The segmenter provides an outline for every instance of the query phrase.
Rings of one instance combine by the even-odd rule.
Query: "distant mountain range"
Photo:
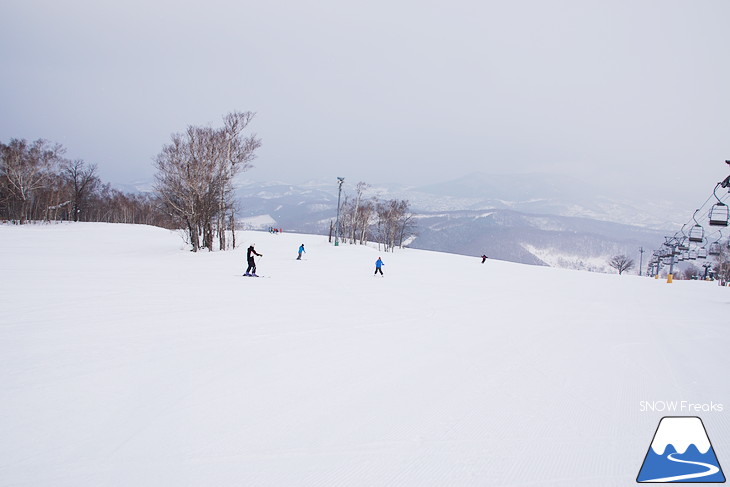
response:
[[[639,249],[651,250],[662,243],[664,234],[673,232],[677,225],[669,220],[671,216],[681,214],[681,209],[671,210],[671,202],[632,201],[628,198],[611,199],[581,182],[551,175],[495,176],[472,174],[452,181],[420,187],[414,187],[396,184],[374,184],[365,195],[385,199],[396,198],[409,200],[418,223],[417,236],[409,242],[409,247],[478,256],[485,252],[491,258],[531,264],[605,272],[610,270],[606,261],[615,254],[627,254],[639,261]],[[237,190],[241,207],[240,216],[250,228],[280,227],[286,230],[306,233],[325,234],[336,215],[337,185],[332,182],[312,182],[300,185],[272,182],[267,183],[241,182]],[[343,195],[353,195],[356,182],[343,186]]]
[[[657,228],[671,227],[675,224],[670,216],[678,213],[684,216],[686,209],[679,207],[673,209],[674,203],[670,200],[658,201],[633,195],[628,191],[618,187],[610,198],[596,185],[566,176],[545,174],[507,175],[490,175],[474,173],[452,181],[411,189],[413,203],[430,210],[447,209],[464,209],[479,210],[492,208],[513,210],[522,212],[584,218]],[[452,208],[437,208],[446,202],[451,202]]]
[[[646,200],[630,194],[608,197],[594,185],[566,177],[546,174],[511,175],[490,175],[475,173],[454,180],[418,187],[399,184],[373,184],[365,194],[383,199],[408,199],[418,222],[417,236],[409,242],[409,247],[478,256],[484,253],[491,258],[538,265],[605,272],[611,271],[606,261],[616,254],[626,254],[635,259],[638,267],[640,247],[650,251],[662,244],[664,235],[674,233],[679,226],[677,222],[685,218],[686,208],[673,208],[674,202]],[[239,218],[247,228],[260,229],[275,227],[294,232],[326,234],[336,214],[338,188],[335,181],[317,181],[297,185],[280,182],[239,181],[236,192],[240,203]],[[343,188],[343,197],[354,194],[355,181],[347,181]],[[141,191],[149,190],[151,183],[142,181],[132,185]]]

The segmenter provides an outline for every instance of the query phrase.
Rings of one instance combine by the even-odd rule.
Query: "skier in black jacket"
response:
[[[263,256],[263,254],[260,254],[255,251],[254,246],[256,244],[251,244],[247,250],[247,259],[248,267],[244,275],[244,276],[257,277],[256,272],[256,266],[254,258],[254,255],[259,256]]]

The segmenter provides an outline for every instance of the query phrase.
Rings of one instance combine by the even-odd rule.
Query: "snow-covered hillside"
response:
[[[624,486],[633,484],[663,412],[642,412],[641,401],[685,400],[694,403],[725,403],[724,412],[689,413],[702,416],[721,465],[730,463],[730,387],[721,374],[730,367],[728,320],[730,290],[709,282],[677,281],[671,284],[647,278],[578,272],[409,249],[386,255],[366,246],[333,246],[320,236],[247,232],[237,235],[238,242],[257,245],[261,278],[244,278],[245,246],[230,252],[190,253],[177,233],[151,227],[96,224],[0,226],[0,486],[454,486]],[[385,261],[385,278],[372,276],[378,255]],[[306,244],[305,261],[294,260],[300,243]]]

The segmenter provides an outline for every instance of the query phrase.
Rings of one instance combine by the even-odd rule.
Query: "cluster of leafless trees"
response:
[[[40,139],[30,142],[24,139],[12,139],[7,143],[0,143],[0,220],[12,221],[22,224],[28,221],[99,221],[117,223],[140,223],[169,227],[171,220],[160,209],[153,196],[127,194],[111,188],[109,184],[104,184],[98,176],[96,165],[86,163],[80,159],[71,160],[64,157],[65,149],[62,145]]]
[[[216,128],[190,126],[184,133],[172,135],[170,144],[165,145],[155,161],[156,173],[156,192],[165,209],[177,226],[186,229],[193,252],[205,248],[213,250],[215,238],[221,250],[226,249],[226,235],[228,230],[232,231],[235,246],[235,207],[233,193],[233,178],[239,173],[249,168],[262,141],[252,134],[245,137],[243,133],[255,115],[251,112],[233,112],[224,117],[224,127]]]
[[[376,241],[383,246],[384,251],[391,251],[397,247],[401,247],[408,238],[414,235],[415,227],[414,215],[410,210],[409,201],[396,199],[382,200],[374,196],[369,197],[364,196],[370,186],[364,182],[359,182],[356,187],[354,196],[345,195],[340,212],[340,234],[344,242],[364,244],[369,241]]]

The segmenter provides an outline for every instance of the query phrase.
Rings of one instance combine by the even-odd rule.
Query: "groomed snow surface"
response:
[[[632,486],[663,413],[640,411],[640,401],[680,400],[723,403],[726,411],[701,414],[721,464],[730,464],[730,384],[725,375],[730,368],[730,290],[707,282],[683,282],[562,270],[408,249],[385,254],[370,246],[330,245],[323,236],[244,232],[237,235],[240,247],[234,251],[190,253],[178,233],[152,227],[102,224],[0,225],[0,486]],[[267,278],[244,278],[245,248],[252,242],[262,254],[258,271]],[[376,257],[383,257],[385,277],[373,277]],[[301,242],[308,250],[301,262],[294,259]]]

